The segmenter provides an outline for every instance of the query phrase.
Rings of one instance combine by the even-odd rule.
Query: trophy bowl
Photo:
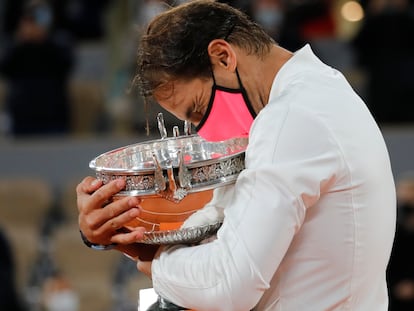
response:
[[[192,243],[200,241],[216,232],[222,223],[213,223],[197,227],[181,228],[182,223],[195,212],[205,206],[211,199],[215,188],[234,183],[238,175],[244,168],[244,155],[248,142],[247,138],[236,138],[219,142],[209,142],[196,135],[187,134],[182,136],[168,137],[136,143],[103,153],[90,161],[89,167],[95,171],[97,178],[105,184],[112,180],[122,178],[127,182],[125,188],[111,198],[117,200],[126,196],[134,196],[139,198],[141,210],[140,215],[124,226],[123,230],[132,230],[137,227],[145,227],[146,231],[142,243],[147,244],[163,244]]]

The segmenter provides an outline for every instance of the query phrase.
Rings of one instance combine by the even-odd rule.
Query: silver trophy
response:
[[[126,182],[126,187],[113,197],[113,201],[126,196],[135,196],[140,198],[141,211],[139,216],[125,226],[124,230],[132,230],[137,227],[145,227],[144,239],[140,243],[153,245],[170,244],[197,243],[215,234],[221,226],[221,222],[212,223],[194,227],[181,228],[182,223],[189,217],[211,200],[214,188],[234,183],[241,171],[245,168],[244,163],[245,152],[248,142],[248,138],[236,138],[218,142],[210,142],[191,132],[190,123],[184,122],[184,134],[180,135],[178,126],[173,126],[173,137],[168,137],[161,112],[158,116],[158,126],[161,138],[122,147],[102,154],[93,159],[89,166],[96,172],[96,176],[105,184],[115,179],[123,178]],[[186,310],[158,296],[158,301],[147,310]]]
[[[185,123],[183,136],[179,134],[178,126],[173,128],[174,137],[167,137],[166,131],[161,112],[158,116],[158,122],[161,138],[122,147],[99,155],[90,162],[90,168],[96,171],[96,176],[105,184],[115,179],[122,178],[126,180],[126,187],[113,197],[113,201],[126,196],[135,196],[140,198],[141,211],[139,217],[125,226],[128,231],[139,226],[147,228],[142,243],[155,244],[196,243],[216,232],[221,224],[215,223],[197,227],[180,228],[181,224],[192,214],[201,208],[211,200],[213,190],[218,187],[234,183],[240,173],[244,168],[244,160],[245,152],[248,142],[248,138],[238,138],[217,142],[209,142],[195,134],[191,134],[189,125]]]

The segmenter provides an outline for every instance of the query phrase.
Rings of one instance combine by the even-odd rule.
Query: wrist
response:
[[[95,250],[110,250],[117,246],[116,242],[108,245],[96,244],[89,241],[86,237],[81,230],[79,230],[83,243],[88,247]]]

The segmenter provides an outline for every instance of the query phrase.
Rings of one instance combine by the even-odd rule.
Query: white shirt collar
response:
[[[273,98],[280,94],[283,90],[290,82],[291,78],[310,69],[313,70],[321,66],[325,67],[326,65],[320,61],[320,60],[313,52],[310,45],[306,43],[306,45],[294,53],[293,57],[290,58],[280,69],[278,73],[277,73],[273,82],[269,98]]]

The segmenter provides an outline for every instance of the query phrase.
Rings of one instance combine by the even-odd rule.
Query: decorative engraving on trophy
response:
[[[151,241],[151,244],[171,244],[184,243],[182,242],[188,243],[199,242],[201,237],[207,237],[215,233],[220,227],[222,223],[218,221],[217,223],[209,224],[196,227],[187,228],[183,228],[180,230],[172,230],[160,232],[152,232],[154,231],[145,232],[144,235],[147,239]]]
[[[147,190],[154,189],[155,186],[154,181],[154,176],[152,175],[132,175],[134,176],[129,176],[126,181],[126,185],[125,190],[128,191],[143,190]]]
[[[191,181],[195,183],[200,183],[213,181],[219,179],[223,177],[230,176],[236,174],[240,172],[244,169],[244,164],[243,155],[238,155],[240,156],[206,166],[199,167],[197,168],[193,168],[190,172],[191,177]]]

